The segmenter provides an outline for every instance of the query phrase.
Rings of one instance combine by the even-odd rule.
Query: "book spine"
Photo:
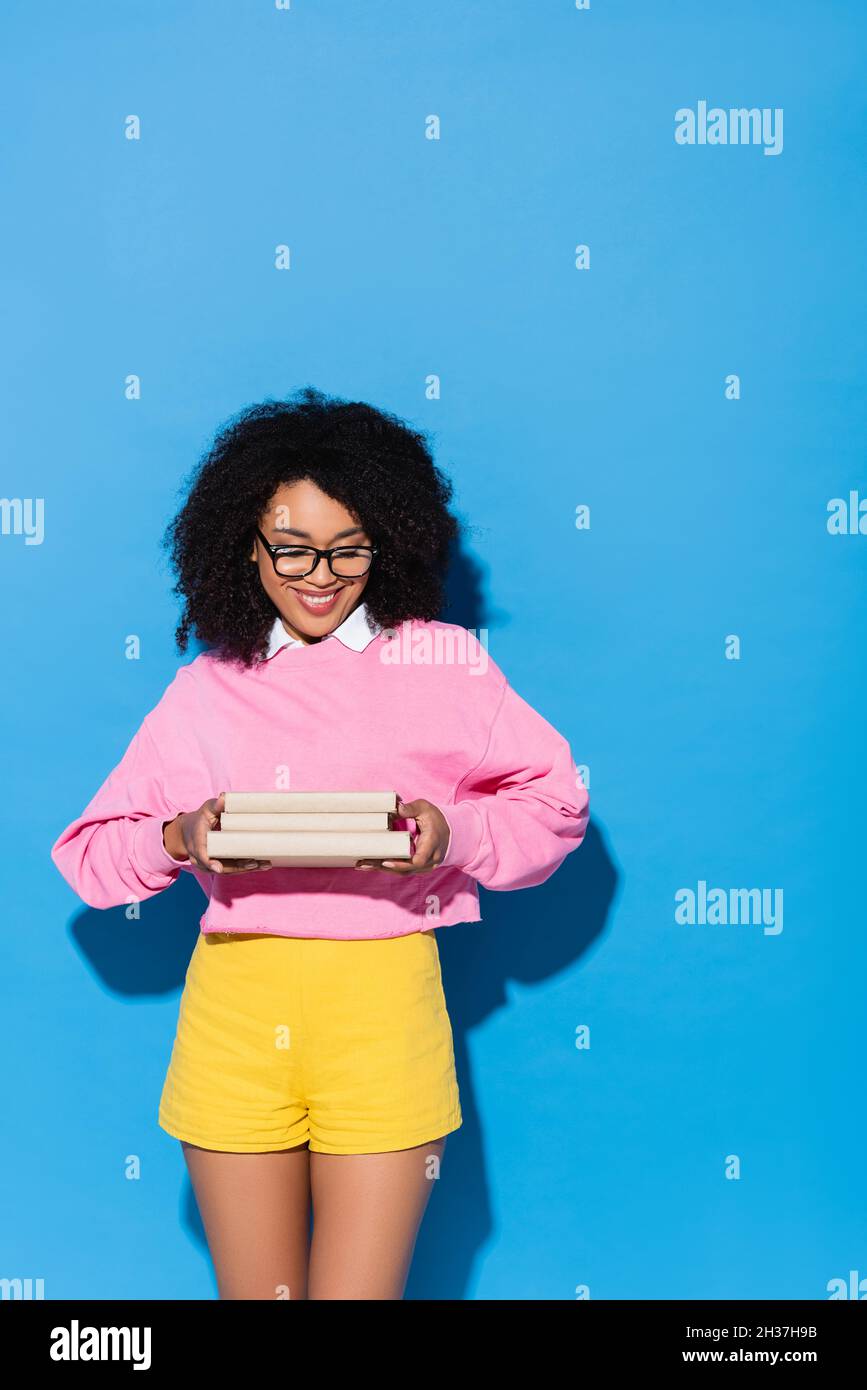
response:
[[[296,855],[349,856],[360,859],[410,858],[412,853],[410,831],[280,831],[276,832],[210,831],[206,833],[208,858],[254,858],[269,859],[276,856],[292,857]]]
[[[391,812],[237,812],[223,811],[220,820],[220,830],[225,831],[297,831],[387,830],[391,828]]]
[[[392,791],[346,791],[316,792],[312,791],[256,792],[226,791],[224,808],[226,812],[261,813],[314,812],[397,812],[398,794]]]

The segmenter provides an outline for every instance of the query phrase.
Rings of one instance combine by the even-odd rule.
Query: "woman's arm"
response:
[[[538,885],[550,877],[569,852],[581,845],[589,819],[589,795],[579,779],[568,741],[504,680],[485,750],[480,761],[459,781],[449,801],[437,803],[450,828],[448,847],[439,867],[457,867],[490,890],[507,890]]]
[[[163,825],[182,813],[199,806],[214,790],[207,787],[201,759],[196,757],[195,701],[188,667],[179,670],[156,707],[148,714],[120,760],[82,812],[61,833],[51,848],[51,857],[59,871],[82,900],[94,908],[108,908],[155,895],[172,884],[183,868],[192,866],[173,857],[163,842]]]

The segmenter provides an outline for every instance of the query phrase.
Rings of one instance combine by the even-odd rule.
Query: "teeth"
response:
[[[302,601],[313,606],[324,606],[332,601],[337,596],[336,593],[327,596],[315,598],[307,595],[300,595]]]

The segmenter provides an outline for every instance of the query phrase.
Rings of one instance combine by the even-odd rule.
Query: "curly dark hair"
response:
[[[362,597],[373,620],[390,629],[409,619],[434,620],[442,607],[450,547],[458,538],[461,524],[449,509],[453,487],[434,462],[424,435],[393,415],[365,403],[344,401],[308,385],[287,400],[269,399],[241,410],[219,428],[209,449],[182,484],[187,498],[162,538],[185,605],[174,635],[180,652],[186,651],[191,632],[221,657],[248,666],[263,656],[277,610],[262,586],[256,566],[248,559],[256,525],[279,485],[307,479],[350,511],[380,548]]]

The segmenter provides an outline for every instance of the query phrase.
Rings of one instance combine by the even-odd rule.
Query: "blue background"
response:
[[[470,530],[443,617],[487,632],[489,649],[518,691],[564,733],[589,773],[593,822],[585,843],[544,886],[507,895],[481,891],[483,921],[439,934],[464,1109],[419,1239],[407,1297],[489,1299],[657,1298],[828,1298],[830,1280],[867,1275],[864,1185],[864,537],[828,534],[827,502],[867,486],[864,459],[865,6],[854,0],[687,3],[455,0],[296,0],[286,12],[265,0],[3,7],[4,495],[46,499],[43,544],[0,535],[4,607],[4,1007],[6,1042],[0,1277],[44,1278],[46,1297],[214,1298],[216,1289],[179,1145],[156,1126],[156,1109],[203,897],[192,880],[142,904],[141,923],[83,907],[51,865],[48,848],[106,776],[182,661],[172,642],[177,609],[159,542],[187,474],[219,424],[243,405],[306,385],[388,408],[428,431]],[[784,108],[784,150],[677,145],[674,111],[708,105]],[[674,893],[705,879],[710,886],[783,888],[784,931],[676,923]],[[127,374],[141,375],[142,400],[124,399]],[[291,270],[273,268],[278,244],[291,246]],[[141,636],[141,660],[125,659],[127,635]],[[574,268],[577,244],[590,245],[590,270]],[[740,375],[741,399],[725,399],[727,374]],[[727,635],[740,635],[741,660],[725,659]],[[575,529],[577,505],[590,505],[591,529]],[[131,113],[142,118],[140,141],[123,136]],[[443,122],[438,142],[423,134],[430,113]],[[441,376],[441,399],[426,399],[428,375]],[[140,1156],[140,1179],[125,1177],[127,1155]]]

